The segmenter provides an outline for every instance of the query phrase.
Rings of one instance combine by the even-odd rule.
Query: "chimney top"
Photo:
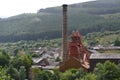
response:
[[[63,6],[69,6],[67,4],[63,4]]]

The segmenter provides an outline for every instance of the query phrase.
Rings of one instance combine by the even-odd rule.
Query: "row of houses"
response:
[[[31,67],[33,68],[37,67],[41,69],[46,69],[47,70],[52,69],[58,66],[59,64],[60,63],[55,60],[58,58],[60,58],[61,50],[60,48],[54,48],[42,47],[37,48],[39,49],[34,49],[34,52],[39,55],[41,56],[38,58],[32,58],[34,63],[35,64]]]
[[[97,45],[99,46],[96,46],[89,50],[91,52],[90,59],[90,71],[93,71],[97,63],[104,63],[106,61],[114,62],[116,64],[120,64],[120,54],[118,53],[100,53],[99,50],[108,50],[106,51],[115,50],[120,50],[120,46],[107,46],[105,47],[101,45]]]
[[[61,54],[60,56],[61,52],[61,49],[59,48],[49,48],[45,47],[41,48],[42,47],[39,48],[34,50],[36,54],[38,54],[42,56],[39,58],[33,58],[34,63],[36,63],[31,67],[33,68],[37,67],[41,69],[49,70],[54,69],[54,68],[59,66],[59,62],[56,62],[55,59],[59,57],[60,59]],[[120,64],[120,54],[114,54],[116,53],[112,54],[110,54],[104,53],[106,54],[100,53],[96,51],[98,49],[99,48],[95,49],[90,50],[91,54],[90,59],[90,69],[88,70],[92,71],[93,71],[93,70],[97,63],[103,63],[108,60],[117,64]],[[100,50],[101,49],[116,49],[120,50],[120,47],[99,47]]]
[[[97,50],[101,50],[99,49],[106,50],[120,50],[120,46],[107,46],[105,47],[101,45],[99,45],[94,47],[91,49]]]

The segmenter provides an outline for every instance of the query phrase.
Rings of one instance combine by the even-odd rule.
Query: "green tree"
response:
[[[40,71],[38,74],[38,75],[35,80],[51,80],[52,74],[51,72],[47,71]]]
[[[65,71],[65,73],[61,74],[61,80],[71,80],[82,79],[85,75],[86,74],[84,70],[83,72],[83,69],[72,69]]]
[[[97,63],[95,70],[94,71],[97,77],[97,80],[115,80],[120,79],[120,74],[119,76],[120,72],[120,68],[115,64],[109,61],[107,61],[103,64],[99,63],[98,65]]]
[[[6,73],[7,69],[6,68],[2,68],[2,66],[0,66],[0,80],[12,80],[11,76]]]
[[[29,77],[29,72],[31,65],[32,67],[33,62],[31,56],[30,56],[26,54],[24,55],[18,56],[14,58],[11,62],[12,65],[19,70],[20,68],[20,66],[25,66],[26,70],[26,75],[28,79]]]
[[[57,62],[60,62],[61,61],[60,57],[58,57],[54,60]]]
[[[15,68],[20,69],[20,66],[25,66],[25,68],[30,68],[32,66],[33,62],[31,56],[24,54],[26,55],[18,56],[14,57],[11,62],[11,63]]]
[[[87,73],[84,77],[83,79],[77,79],[80,80],[97,80],[96,77],[96,75],[92,73]]]
[[[3,50],[0,50],[0,65],[3,66],[8,65],[10,60],[10,58],[8,54]]]
[[[42,71],[38,68],[31,68],[30,72],[30,76],[31,80],[36,80],[37,77],[39,72]]]
[[[58,70],[60,69],[56,68],[54,70],[53,68],[53,73],[54,73],[51,78],[51,80],[60,80],[60,76],[62,73]]]
[[[26,70],[24,66],[21,66],[19,70],[19,80],[25,80],[26,76]]]
[[[114,42],[114,46],[120,46],[120,40],[118,39],[117,38]]]
[[[12,78],[16,80],[19,80],[19,73],[17,69],[12,66],[11,66],[7,69],[6,73],[7,71],[7,75],[8,73],[11,77]]]

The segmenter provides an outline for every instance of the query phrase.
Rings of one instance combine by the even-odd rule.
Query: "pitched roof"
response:
[[[37,63],[46,58],[41,57],[43,58],[34,58],[32,59],[34,63]]]
[[[120,59],[120,54],[91,54],[90,59]]]

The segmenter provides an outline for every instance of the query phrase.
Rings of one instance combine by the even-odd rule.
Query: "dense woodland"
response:
[[[62,22],[62,7],[54,7],[50,8],[42,9],[38,10],[38,13],[32,14],[23,14],[7,18],[1,19],[0,20],[0,42],[13,42],[21,40],[31,40],[44,39],[48,39],[61,38]],[[120,1],[118,0],[96,0],[98,1],[93,1],[84,3],[80,3],[71,5],[69,5],[68,10],[68,28],[69,36],[72,31],[72,30],[76,29],[80,31],[82,35],[85,35],[89,33],[96,32],[101,32],[101,33],[105,31],[115,31],[120,30],[120,8]],[[55,34],[57,35],[54,35]]]

